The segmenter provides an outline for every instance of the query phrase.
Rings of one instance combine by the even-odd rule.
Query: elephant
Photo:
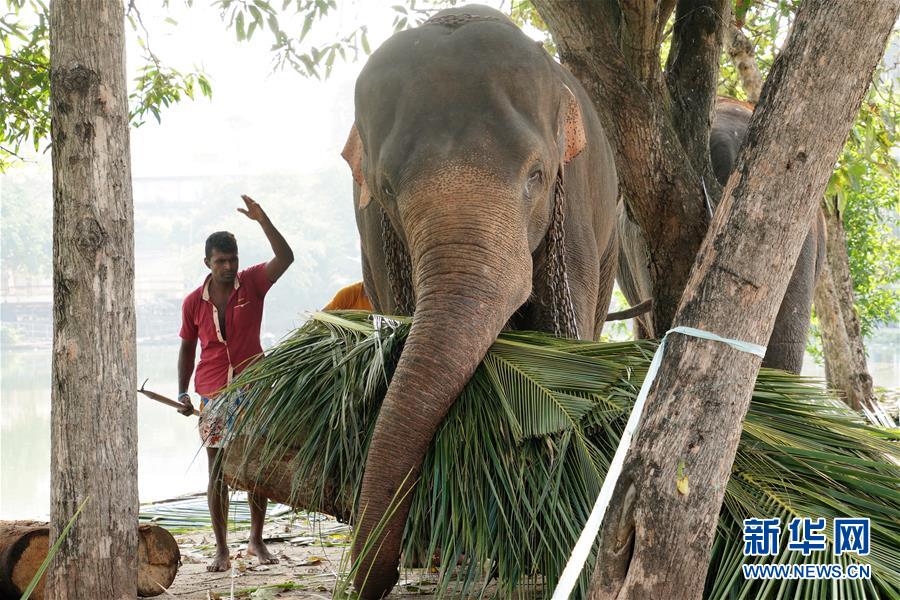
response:
[[[811,308],[814,288],[825,259],[825,216],[819,210],[811,225],[778,312],[762,365],[799,374],[802,367],[811,315]],[[746,135],[752,113],[752,105],[729,98],[720,97],[716,104],[714,119],[710,134],[710,157],[715,177],[721,185],[725,186],[731,173]],[[647,246],[639,227],[632,219],[624,202],[620,200],[617,210],[620,247],[617,280],[627,300],[632,303],[651,297],[651,288]],[[654,331],[646,315],[635,318],[639,337],[655,337],[662,333]]]
[[[594,340],[603,325],[613,289],[617,260],[616,217],[617,179],[613,153],[590,99],[576,78],[502,13],[488,7],[471,5],[443,10],[416,28],[396,33],[372,54],[355,82],[355,121],[342,154],[351,168],[365,290],[377,313],[412,315],[412,325],[378,416],[365,465],[353,554],[361,566],[355,585],[364,598],[378,598],[389,592],[397,580],[401,539],[410,504],[410,489],[438,426],[500,332],[506,328],[547,331],[563,336]],[[395,496],[403,498],[381,532],[374,531]],[[380,550],[360,556],[367,540]]]

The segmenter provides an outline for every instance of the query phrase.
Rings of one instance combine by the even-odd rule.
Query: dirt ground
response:
[[[180,548],[182,565],[174,582],[159,598],[173,597],[192,600],[231,599],[260,600],[299,598],[315,598],[330,599],[339,579],[343,560],[349,561],[350,528],[322,515],[312,514],[308,517],[286,515],[268,519],[264,531],[264,537],[270,550],[280,561],[274,565],[259,565],[255,558],[245,556],[248,529],[229,530],[229,544],[232,554],[232,572],[208,573],[205,567],[214,554],[214,538],[210,529],[175,535]],[[416,596],[420,598],[434,598],[435,575],[424,571],[406,573],[391,596]]]

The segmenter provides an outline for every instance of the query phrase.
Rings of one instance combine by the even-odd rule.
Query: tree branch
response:
[[[687,156],[696,170],[704,179],[715,201],[722,193],[713,175],[709,155],[709,134],[714,110],[718,80],[719,64],[725,26],[730,23],[730,4],[725,0],[679,0],[676,9],[672,43],[666,66],[666,81],[672,103],[672,120]]]
[[[659,55],[660,41],[657,34],[658,30],[659,8],[657,0],[626,0],[622,5],[623,24],[622,31],[622,51],[626,61],[635,77],[643,84],[649,86],[655,86],[658,82],[660,75]]]
[[[677,0],[659,0],[659,14],[657,24],[657,29],[656,33],[657,41],[660,45],[664,40],[666,26],[671,15],[675,8]]]
[[[737,25],[733,24],[726,29],[726,43],[728,53],[740,78],[742,87],[747,97],[747,101],[755,105],[759,100],[762,88],[763,80],[759,67],[756,60],[754,46]]]
[[[617,43],[621,20],[615,16],[615,2],[607,0],[603,2],[552,0],[534,0],[535,6],[552,33],[562,61],[581,82],[591,97],[614,149],[621,192],[633,217],[643,232],[649,246],[653,304],[652,320],[656,329],[666,330],[672,321],[697,251],[704,237],[708,221],[700,174],[694,170],[692,161],[687,161],[667,105],[665,85],[648,87],[634,75]],[[719,187],[711,174],[706,180],[706,187],[716,193]]]

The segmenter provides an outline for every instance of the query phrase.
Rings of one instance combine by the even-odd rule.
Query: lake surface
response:
[[[49,514],[50,474],[50,349],[3,349],[0,384],[0,519],[44,519]],[[206,489],[206,455],[196,429],[197,419],[184,417],[175,410],[139,395],[138,410],[139,493],[142,502],[169,498]],[[178,347],[177,342],[171,345],[138,345],[138,383],[149,377],[148,388],[173,398],[177,395],[176,366]]]

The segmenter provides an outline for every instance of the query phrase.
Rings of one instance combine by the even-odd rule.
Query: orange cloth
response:
[[[334,297],[323,309],[327,311],[332,310],[362,310],[373,311],[373,308],[365,293],[362,281],[340,289]]]

